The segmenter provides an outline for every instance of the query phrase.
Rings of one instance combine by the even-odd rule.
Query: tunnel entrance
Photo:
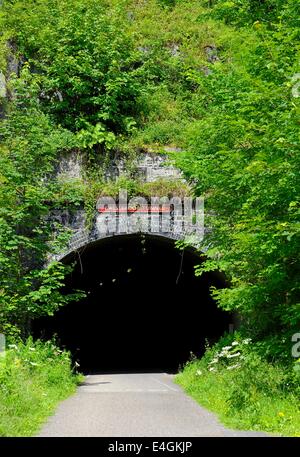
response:
[[[230,315],[220,310],[210,296],[210,286],[224,287],[224,281],[216,274],[207,274],[197,278],[194,273],[194,266],[200,263],[199,256],[190,250],[181,251],[174,246],[174,241],[161,237],[138,235],[127,235],[100,240],[81,249],[79,253],[73,254],[64,260],[68,263],[76,261],[75,268],[66,280],[66,292],[75,288],[84,290],[88,296],[79,302],[69,304],[62,308],[52,317],[43,318],[33,322],[33,332],[36,337],[50,338],[55,334],[60,345],[70,350],[74,358],[80,365],[80,370],[84,372],[113,372],[161,370],[171,372],[175,371],[190,358],[191,353],[199,356],[203,354],[206,340],[213,342],[229,328]]]

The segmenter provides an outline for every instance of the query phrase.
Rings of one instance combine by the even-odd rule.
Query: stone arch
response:
[[[97,216],[91,229],[86,228],[83,224],[74,230],[74,232],[65,250],[54,256],[49,260],[60,260],[73,252],[78,250],[91,243],[101,240],[113,237],[118,237],[128,235],[137,235],[141,234],[165,238],[173,241],[184,240],[189,240],[190,245],[196,247],[202,239],[204,232],[204,227],[192,224],[190,221],[186,222],[183,216],[178,220],[172,223],[168,223],[164,224],[160,214],[154,216],[158,216],[157,222],[153,226],[150,213],[146,213],[139,219],[133,219],[133,214],[125,214],[121,223],[119,214],[113,214],[103,218],[99,224],[99,219],[102,215]]]

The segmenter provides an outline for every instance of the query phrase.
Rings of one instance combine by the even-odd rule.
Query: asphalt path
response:
[[[231,437],[264,436],[264,433],[231,430],[221,425],[216,416],[200,406],[177,385],[173,381],[173,376],[165,373],[123,373],[121,374],[111,374],[89,375],[77,390],[76,394],[61,403],[56,412],[43,427],[39,436],[44,437],[174,437],[194,437],[198,436],[215,437]]]

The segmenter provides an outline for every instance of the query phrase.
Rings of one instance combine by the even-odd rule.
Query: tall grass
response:
[[[20,343],[10,346],[5,354],[1,354],[0,363],[0,436],[7,437],[30,436],[36,434],[48,416],[53,413],[58,402],[64,399],[74,392],[81,376],[74,374],[71,368],[70,358],[68,353],[60,350],[51,342],[44,343],[39,341],[35,342],[30,339],[25,343]]]

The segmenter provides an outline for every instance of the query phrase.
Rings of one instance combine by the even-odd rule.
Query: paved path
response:
[[[172,380],[173,376],[163,373],[148,373],[144,374],[116,374],[94,375],[87,376],[84,383],[79,387],[76,394],[60,404],[56,413],[43,428],[39,436],[50,437],[82,436],[87,437],[97,436],[118,437],[166,437],[219,436],[264,436],[262,433],[236,431],[227,429],[219,423],[215,415],[200,406],[183,392]]]

